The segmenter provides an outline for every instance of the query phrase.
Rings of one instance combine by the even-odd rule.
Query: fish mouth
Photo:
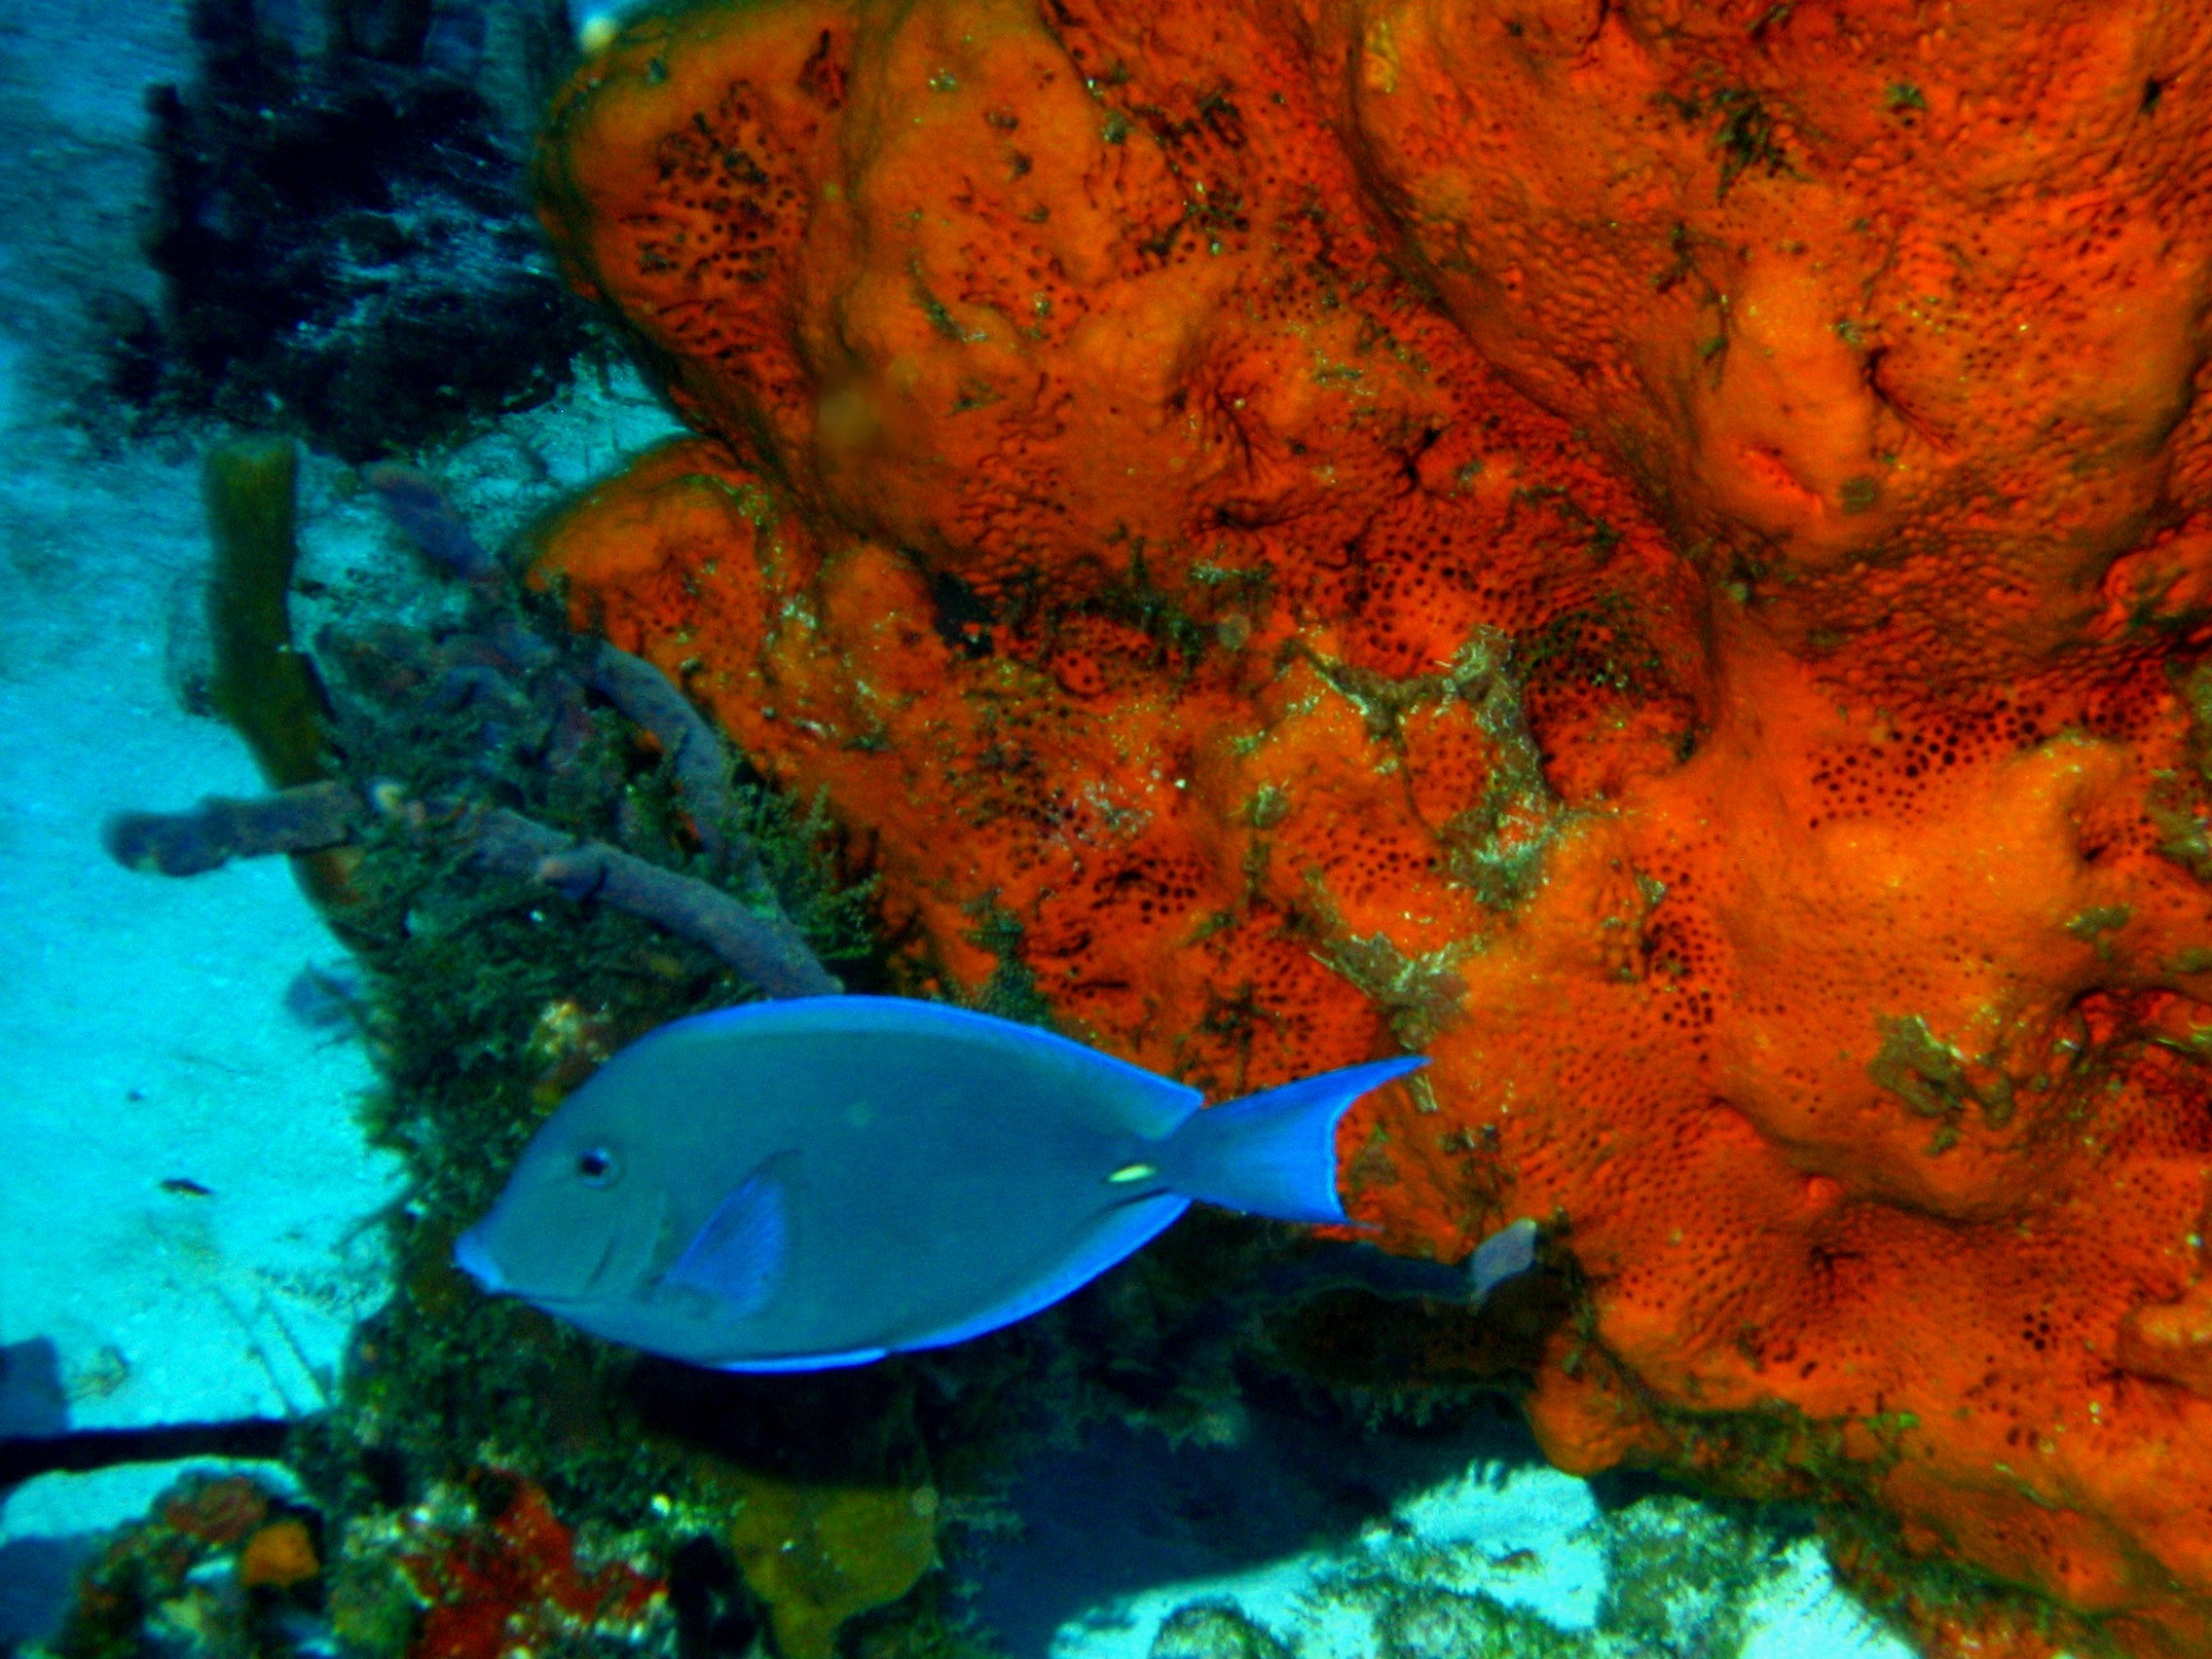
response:
[[[609,1235],[596,1263],[586,1278],[578,1299],[586,1299],[601,1286],[614,1261],[618,1245],[622,1242],[619,1235]]]
[[[552,1311],[590,1307],[605,1300],[603,1287],[616,1262],[624,1240],[618,1235],[609,1236],[580,1287],[558,1293],[516,1284],[501,1272],[482,1237],[482,1225],[468,1230],[455,1242],[455,1260],[489,1293],[513,1295]]]
[[[487,1294],[514,1296],[553,1311],[590,1307],[606,1300],[609,1294],[608,1281],[627,1258],[634,1256],[641,1232],[648,1242],[658,1234],[666,1203],[663,1196],[646,1215],[645,1228],[634,1225],[610,1232],[581,1283],[562,1273],[563,1287],[558,1291],[515,1280],[501,1269],[492,1250],[489,1235],[493,1218],[487,1217],[460,1234],[453,1247],[453,1259]]]
[[[492,1294],[505,1294],[510,1288],[493,1257],[485,1238],[483,1225],[479,1224],[464,1231],[455,1241],[454,1260],[486,1292]]]
[[[609,1238],[580,1290],[567,1295],[546,1294],[516,1285],[505,1276],[491,1252],[482,1223],[463,1232],[454,1243],[454,1261],[490,1295],[517,1295],[536,1305],[547,1307],[581,1306],[595,1300],[594,1295],[612,1263],[619,1240]]]

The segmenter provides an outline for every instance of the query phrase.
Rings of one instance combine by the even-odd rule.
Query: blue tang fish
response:
[[[1338,1070],[1201,1112],[1199,1092],[1045,1031],[941,1005],[903,999],[836,996],[759,1003],[673,1022],[621,1051],[559,1107],[533,1137],[492,1211],[458,1240],[456,1260],[488,1290],[518,1296],[600,1337],[699,1365],[745,1372],[802,1371],[866,1363],[889,1353],[953,1345],[1018,1320],[1063,1298],[1145,1245],[1198,1200],[1294,1222],[1345,1223],[1336,1185],[1335,1125],[1357,1097],[1426,1063],[1407,1056]]]

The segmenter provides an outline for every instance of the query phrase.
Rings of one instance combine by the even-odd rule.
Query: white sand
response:
[[[104,462],[56,420],[84,283],[152,290],[135,254],[143,81],[174,68],[181,8],[44,1],[13,6],[0,40],[0,152],[19,157],[0,256],[0,415],[10,464],[0,482],[0,1133],[15,1155],[0,1207],[0,1343],[54,1342],[72,1426],[114,1426],[293,1414],[317,1405],[350,1325],[384,1294],[375,1212],[397,1194],[395,1167],[363,1150],[352,1111],[371,1075],[356,1048],[306,1030],[281,1013],[284,988],[305,965],[339,954],[279,863],[241,866],[184,883],[135,875],[112,866],[96,840],[101,818],[118,808],[182,806],[208,793],[253,793],[258,779],[227,728],[183,714],[163,682],[165,621],[172,588],[204,562],[195,467],[140,451]],[[170,1178],[199,1182],[208,1198],[164,1191]]]
[[[180,585],[189,606],[207,558],[192,445],[122,446],[107,460],[61,422],[56,400],[85,370],[68,355],[88,285],[156,292],[136,249],[144,219],[143,85],[183,74],[182,4],[108,6],[97,0],[16,0],[0,32],[0,152],[25,159],[0,196],[0,424],[11,464],[0,480],[0,1132],[15,1154],[0,1202],[0,1345],[49,1338],[57,1347],[70,1425],[104,1427],[294,1415],[319,1406],[350,1330],[387,1292],[377,1213],[400,1192],[396,1163],[363,1148],[354,1108],[374,1081],[355,1042],[306,1028],[283,1012],[284,991],[304,967],[344,959],[279,861],[263,861],[178,882],[115,867],[96,840],[101,819],[120,808],[180,808],[208,793],[252,794],[261,785],[240,744],[220,722],[183,714],[165,678],[165,640]],[[492,536],[671,428],[669,417],[627,376],[605,387],[590,378],[560,405],[515,418],[443,465],[486,535]],[[303,472],[303,573],[390,586],[419,578],[367,503],[337,488],[343,469],[311,457]],[[164,1190],[182,1179],[211,1196]]]
[[[1476,1459],[1459,1475],[1407,1497],[1353,1537],[1225,1572],[1158,1583],[1083,1607],[1059,1625],[1043,1659],[1148,1659],[1163,1625],[1179,1608],[1227,1605],[1281,1642],[1294,1659],[1455,1659],[1493,1624],[1473,1603],[1494,1604],[1537,1617],[1590,1659],[1641,1659],[1659,1650],[1605,1618],[1624,1561],[1635,1561],[1654,1530],[1710,1525],[1701,1508],[1688,1498],[1660,1495],[1612,1514],[1600,1510],[1586,1482],[1531,1462]],[[1883,1629],[1837,1585],[1816,1541],[1796,1537],[1763,1560],[1739,1564],[1728,1582],[1663,1585],[1677,1640],[1663,1650],[1713,1654],[1713,1659],[1912,1659],[1912,1648]],[[1432,1592],[1435,1607],[1416,1617],[1428,1640],[1408,1643],[1405,1619]],[[1713,1641],[1728,1628],[1738,1632],[1738,1645],[1724,1650]]]

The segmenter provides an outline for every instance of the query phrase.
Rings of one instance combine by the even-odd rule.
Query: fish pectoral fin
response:
[[[763,1162],[722,1200],[662,1276],[662,1285],[706,1295],[725,1315],[744,1316],[768,1306],[782,1280],[791,1250],[791,1226],[786,1176],[793,1154],[783,1152]]]

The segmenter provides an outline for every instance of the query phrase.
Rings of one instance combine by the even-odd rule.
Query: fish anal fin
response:
[[[940,1347],[963,1342],[1023,1319],[1058,1302],[1127,1258],[1178,1219],[1189,1206],[1189,1200],[1175,1194],[1155,1194],[1110,1209],[1100,1225],[1063,1264],[1026,1283],[979,1312],[947,1326],[894,1343],[903,1351]]]
[[[813,1355],[752,1358],[715,1363],[712,1368],[722,1372],[745,1374],[789,1374],[854,1367],[874,1362],[886,1356],[887,1349],[874,1347]]]

